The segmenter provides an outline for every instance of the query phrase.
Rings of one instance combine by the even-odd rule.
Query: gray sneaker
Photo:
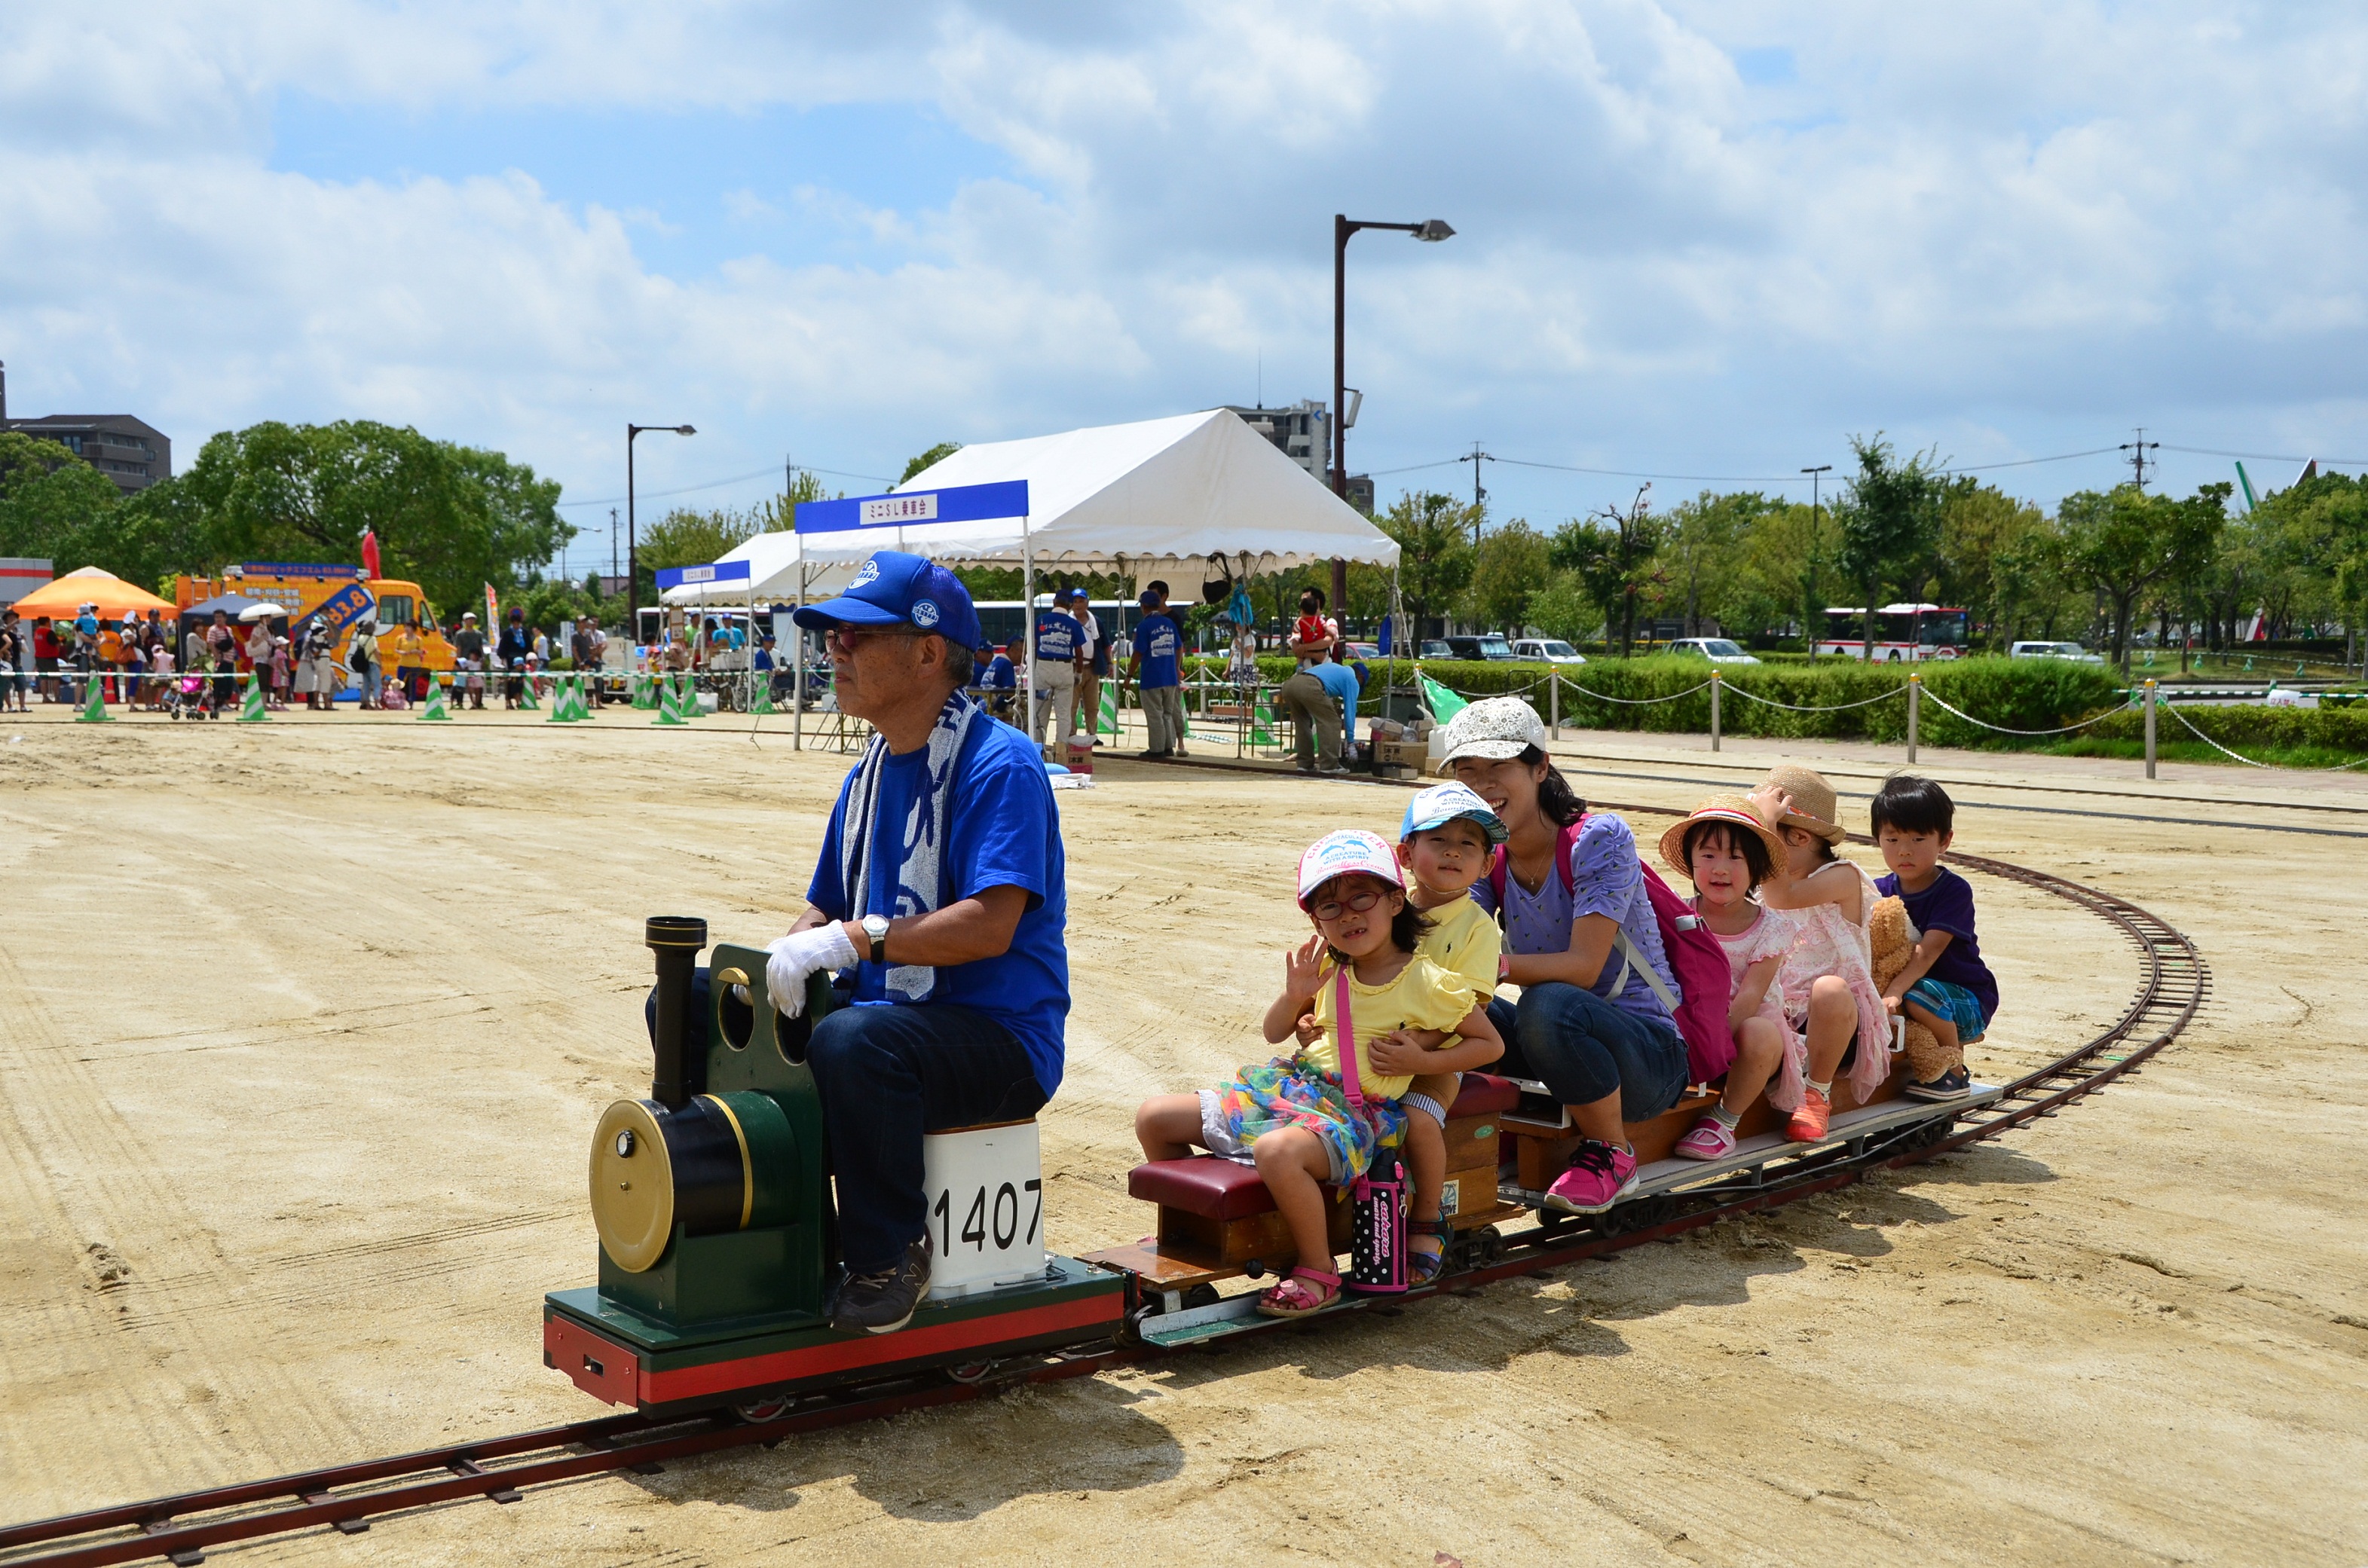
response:
[[[927,1232],[909,1245],[902,1261],[893,1268],[872,1273],[848,1274],[841,1287],[830,1326],[841,1332],[892,1333],[907,1325],[929,1284],[932,1252]]]

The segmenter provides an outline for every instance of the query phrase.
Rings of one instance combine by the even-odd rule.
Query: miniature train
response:
[[[598,1120],[590,1157],[591,1209],[600,1242],[598,1284],[545,1297],[544,1361],[598,1399],[661,1416],[725,1407],[764,1420],[808,1393],[913,1373],[972,1381],[1016,1358],[1118,1343],[1170,1347],[1274,1326],[1254,1314],[1256,1290],[1224,1293],[1221,1285],[1285,1272],[1294,1262],[1290,1236],[1254,1168],[1210,1155],[1141,1164],[1129,1175],[1129,1195],[1156,1206],[1156,1232],[1139,1242],[1071,1258],[1047,1251],[1037,1129],[1032,1121],[950,1130],[925,1138],[926,1192],[936,1255],[929,1293],[908,1327],[889,1335],[844,1334],[827,1326],[829,1292],[840,1268],[817,1093],[803,1056],[813,1020],[832,1006],[826,975],[814,977],[803,1017],[783,1017],[765,994],[765,951],[719,943],[712,951],[705,1052],[687,1051],[704,921],[661,915],[644,928],[657,965],[652,1093],[611,1105]],[[1744,1118],[1735,1153],[1711,1163],[1670,1159],[1670,1148],[1711,1097],[1697,1086],[1667,1113],[1627,1129],[1639,1158],[1639,1187],[1606,1212],[1578,1220],[1544,1210],[1543,1191],[1568,1162],[1577,1136],[1543,1085],[1470,1073],[1446,1122],[1449,1170],[1444,1209],[1458,1233],[1440,1289],[1517,1249],[1538,1250],[1588,1225],[1600,1236],[1634,1233],[1694,1209],[1885,1153],[1937,1143],[1964,1110],[1997,1100],[2000,1088],[1975,1084],[1972,1096],[1940,1107],[1900,1098],[1903,1066],[1863,1105],[1837,1079],[1829,1136],[1815,1144],[1786,1143],[1764,1098]],[[1336,1202],[1334,1243],[1345,1251],[1349,1206]],[[1315,1318],[1356,1312],[1371,1301],[1350,1294]],[[1508,1234],[1507,1222],[1534,1216],[1532,1228]]]

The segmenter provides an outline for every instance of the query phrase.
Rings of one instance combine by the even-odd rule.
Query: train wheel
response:
[[[779,1419],[790,1407],[791,1401],[785,1397],[743,1403],[734,1406],[734,1413],[744,1421],[755,1426]]]
[[[1503,1236],[1494,1225],[1480,1227],[1475,1233],[1482,1264],[1492,1265],[1501,1260],[1503,1254]]]
[[[983,1381],[996,1369],[1000,1362],[991,1359],[949,1367],[945,1370],[951,1380],[960,1384],[974,1385]]]

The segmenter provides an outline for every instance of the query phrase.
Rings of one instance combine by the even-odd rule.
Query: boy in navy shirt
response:
[[[1967,1096],[1971,1081],[1963,1062],[1963,1047],[1982,1038],[1999,1004],[1998,983],[1979,954],[1972,886],[1961,876],[1939,863],[1952,841],[1953,804],[1934,780],[1897,774],[1885,781],[1871,803],[1873,832],[1890,873],[1875,881],[1880,894],[1900,897],[1918,940],[1907,967],[1884,988],[1884,1006],[1930,1028],[1951,1064],[1933,1081],[1908,1083],[1902,1093],[1919,1101],[1944,1101]]]
[[[1141,594],[1138,600],[1144,612],[1136,628],[1126,676],[1136,681],[1147,732],[1148,748],[1140,756],[1146,760],[1185,756],[1180,676],[1181,632],[1176,619],[1165,605],[1164,585],[1155,584]]]
[[[986,692],[985,706],[995,717],[1008,722],[1012,720],[1018,683],[1018,667],[1024,650],[1023,639],[1015,636],[1006,650],[996,650],[989,644],[979,651],[983,658],[978,684]]]

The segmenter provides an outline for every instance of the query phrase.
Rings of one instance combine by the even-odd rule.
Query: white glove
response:
[[[769,944],[766,977],[770,1000],[779,1012],[791,1017],[801,1016],[805,1003],[805,981],[814,972],[854,965],[859,956],[841,922],[832,921],[821,926],[785,935]]]

